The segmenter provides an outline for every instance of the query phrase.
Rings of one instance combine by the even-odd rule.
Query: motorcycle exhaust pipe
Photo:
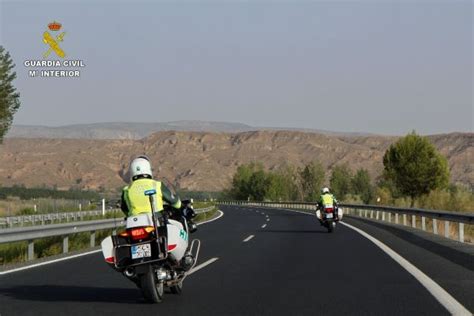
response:
[[[135,274],[135,269],[133,268],[127,268],[124,272],[125,276],[129,278],[133,278],[134,277],[136,273]]]

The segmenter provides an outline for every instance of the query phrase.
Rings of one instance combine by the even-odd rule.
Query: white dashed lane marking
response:
[[[254,239],[254,235],[252,235],[248,236],[245,240],[244,238],[243,242],[247,242],[251,240],[253,237]]]

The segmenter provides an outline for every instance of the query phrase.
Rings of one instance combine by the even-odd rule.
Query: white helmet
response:
[[[330,192],[329,189],[330,188],[324,187],[322,190],[323,195],[325,193],[329,193]]]
[[[152,178],[152,171],[150,162],[147,156],[140,156],[136,158],[131,161],[130,166],[130,176],[132,180],[136,180],[137,176],[142,176],[150,178]]]

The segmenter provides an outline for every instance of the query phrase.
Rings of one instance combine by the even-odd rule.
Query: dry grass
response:
[[[21,200],[10,196],[7,200],[0,200],[0,216],[12,216],[21,215],[25,213],[34,213],[34,205],[36,205],[37,213],[53,213],[60,212],[79,211],[79,204],[81,204],[82,211],[99,209],[99,207],[86,201],[73,200],[57,199],[43,198],[27,200]]]
[[[0,265],[11,264],[25,262],[27,259],[27,242],[14,242],[16,243],[0,244]],[[41,258],[61,254],[62,252],[62,237],[51,237],[37,240],[34,245],[35,253],[35,258]],[[74,251],[86,249],[90,247],[90,233],[77,233],[69,236],[69,251]],[[112,230],[110,229],[98,231],[96,234],[96,245],[100,245],[100,243],[103,239],[112,234]]]

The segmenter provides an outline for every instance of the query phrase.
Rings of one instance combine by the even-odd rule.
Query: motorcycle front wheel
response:
[[[180,295],[182,292],[183,283],[181,282],[177,283],[176,285],[170,286],[170,291],[174,294]]]
[[[163,282],[157,282],[156,276],[151,265],[148,270],[145,274],[140,275],[141,290],[144,297],[148,302],[159,303],[163,300],[164,288]]]

